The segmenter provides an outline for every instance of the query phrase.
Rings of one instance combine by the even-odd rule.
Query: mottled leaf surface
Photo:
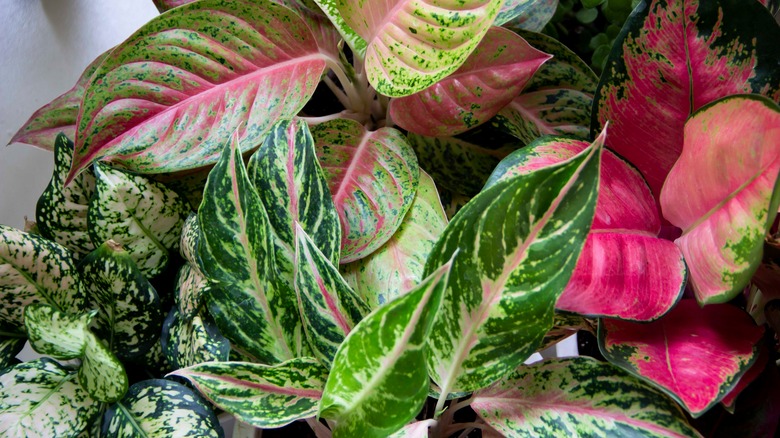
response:
[[[345,21],[339,8],[343,6],[341,0],[313,0],[327,16],[344,40],[355,53],[359,54],[362,59],[365,55],[367,43],[361,35],[357,34],[353,28]]]
[[[489,425],[506,436],[516,437],[525,436],[563,437],[580,436],[684,437],[698,437],[698,432],[688,424],[684,412],[664,394],[626,372],[607,363],[600,362],[589,357],[575,357],[557,360],[549,360],[521,367],[511,375],[488,388],[477,392],[471,406]]]
[[[24,323],[28,339],[33,349],[39,353],[58,359],[71,359],[81,357],[84,353],[88,328],[97,311],[93,311],[79,315],[64,313],[49,305],[41,303],[25,306],[24,312],[25,318]]]
[[[558,0],[505,0],[493,24],[507,27],[513,30],[521,29],[536,32],[541,32],[553,16],[559,3]]]
[[[230,351],[230,342],[219,331],[215,324],[209,319],[198,314],[188,317],[174,308],[170,312],[163,325],[161,339],[162,349],[167,360],[174,369],[184,368],[204,362],[217,361],[228,361]]]
[[[758,356],[759,348],[757,344],[763,334],[763,328],[755,325],[749,315],[740,309],[726,304],[715,304],[700,308],[694,299],[680,301],[670,313],[660,320],[645,324],[601,318],[599,328],[599,346],[605,357],[612,363],[652,383],[674,398],[696,418],[723,398],[732,389]]]
[[[78,378],[81,385],[94,399],[104,402],[114,402],[121,398],[127,390],[129,381],[123,365],[109,349],[92,332],[87,332],[85,336],[85,347],[81,365],[78,370]]]
[[[177,274],[175,301],[178,308],[185,317],[190,318],[198,313],[202,305],[205,296],[208,296],[211,287],[207,279],[202,275],[197,267],[189,263],[184,263]]]
[[[25,345],[26,339],[21,335],[12,334],[10,337],[9,334],[3,333],[0,337],[0,373],[2,373],[3,369],[13,364],[16,357]]]
[[[780,147],[780,107],[768,99],[758,96],[734,96],[716,102],[703,108],[694,114],[685,125],[684,145],[681,156],[670,172],[661,194],[661,205],[664,216],[674,225],[682,229],[682,236],[675,240],[685,257],[691,273],[691,284],[697,299],[702,304],[729,301],[741,292],[758,268],[763,256],[764,240],[777,214],[780,201]]]
[[[214,404],[231,413],[244,422],[260,428],[279,428],[296,420],[315,416],[329,370],[312,358],[297,358],[272,366],[241,362],[205,363],[174,372],[174,375],[186,378],[207,398]]]
[[[419,169],[414,151],[399,131],[391,128],[383,128],[376,131],[368,131],[358,122],[348,119],[337,119],[314,126],[311,131],[317,148],[317,156],[323,168],[342,225],[341,263],[347,263],[366,256],[382,246],[396,231],[413,201],[419,177]]]

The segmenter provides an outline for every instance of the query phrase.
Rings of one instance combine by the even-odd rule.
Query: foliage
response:
[[[236,417],[235,437],[306,422],[315,436],[479,436],[695,436],[720,432],[695,419],[729,411],[723,434],[744,424],[752,431],[770,431],[778,422],[776,394],[756,387],[777,378],[777,350],[771,336],[778,329],[777,214],[780,204],[780,49],[780,28],[771,16],[777,5],[733,0],[582,0],[465,0],[460,2],[323,0],[156,0],[161,15],[91,63],[72,90],[37,111],[12,139],[52,150],[56,168],[38,204],[33,232],[0,227],[0,434],[8,436],[224,436],[216,413]],[[530,355],[577,331],[595,333],[601,354],[525,365]],[[21,364],[14,358],[25,341],[46,358]],[[587,30],[586,46],[562,44],[584,31],[567,25],[573,19]],[[749,314],[739,294],[751,290]]]

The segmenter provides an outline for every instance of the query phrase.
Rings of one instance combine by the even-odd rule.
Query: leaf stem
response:
[[[313,430],[317,438],[332,438],[332,431],[313,417],[310,417],[305,420]]]
[[[333,81],[329,76],[325,75],[322,80],[331,91],[345,108],[350,108],[350,103],[349,99],[342,89],[337,85]]]
[[[456,423],[452,424],[449,428],[445,429],[444,436],[449,436],[460,430],[464,430],[464,432],[459,435],[459,438],[467,436],[469,433],[475,429],[483,430],[487,428],[487,425],[481,422],[468,422],[466,423]]]
[[[327,57],[326,64],[332,70],[338,79],[342,89],[346,94],[348,100],[348,104],[344,106],[356,112],[364,112],[364,103],[361,98],[360,94],[349,80],[346,74],[337,61]]]

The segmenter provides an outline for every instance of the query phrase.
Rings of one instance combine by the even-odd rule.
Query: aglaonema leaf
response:
[[[111,406],[105,413],[100,436],[114,438],[130,436],[139,437],[184,436],[191,437],[207,437],[222,438],[224,433],[216,416],[207,403],[195,392],[183,385],[169,380],[156,379],[139,382],[131,386],[124,398]]]
[[[190,3],[196,0],[152,0],[155,6],[158,10],[161,13],[174,8],[180,6]]]
[[[26,342],[26,338],[20,334],[9,334],[3,333],[0,337],[0,373],[3,373],[5,368],[13,364],[16,357],[23,348]]]
[[[339,0],[313,0],[327,16],[344,40],[354,52],[358,54],[362,59],[365,55],[367,43],[361,35],[357,34],[353,28],[345,21],[339,8],[344,4]]]
[[[315,416],[329,370],[312,358],[297,358],[272,366],[243,362],[205,363],[177,371],[172,374],[187,379],[210,401],[244,422],[260,428],[279,428],[296,420]]]
[[[44,436],[55,437],[75,437],[85,430],[98,413],[100,404],[89,396],[76,379],[76,373],[72,372],[50,359],[44,358],[33,361],[19,364],[0,376],[0,435],[10,437]]]
[[[436,425],[436,421],[432,419],[423,420],[408,424],[398,431],[389,436],[389,438],[427,438],[429,435],[429,429]]]
[[[58,359],[66,360],[81,357],[84,353],[88,328],[97,311],[93,311],[79,315],[75,315],[62,312],[47,304],[37,303],[25,307],[24,311],[25,317],[24,324],[31,347],[37,352]]]
[[[188,317],[174,308],[170,312],[163,325],[161,339],[163,353],[170,364],[175,369],[184,368],[204,362],[217,361],[228,361],[230,351],[230,342],[219,331],[214,323],[206,317],[202,317],[198,314]]]
[[[272,2],[207,0],[178,7],[153,19],[115,49],[96,71],[86,91],[79,116],[73,167],[69,179],[95,160],[101,157],[125,168],[140,172],[161,173],[201,167],[216,162],[222,147],[236,130],[246,149],[255,147],[275,121],[294,116],[310,98],[325,67],[328,56],[320,52],[315,39],[307,25],[294,11]]]
[[[375,310],[356,326],[340,346],[324,388],[318,416],[334,421],[334,437],[384,437],[398,430],[417,415],[428,394],[429,380],[424,366],[426,358],[425,343],[448,281],[452,264],[450,260],[432,273],[412,291]]]
[[[276,268],[272,228],[266,210],[248,176],[238,144],[238,139],[236,135],[225,146],[222,155],[210,174],[204,193],[204,198],[198,212],[200,235],[197,247],[199,267],[212,284],[207,296],[209,310],[221,331],[236,347],[264,363],[276,363],[293,358],[303,342],[295,295],[275,286]]]
[[[405,130],[426,136],[450,136],[458,134],[486,122],[511,101],[525,86],[540,66],[551,57],[533,47],[521,37],[511,31],[498,27],[491,27],[480,43],[458,70],[424,90],[412,95],[391,100],[388,111],[394,122]]]
[[[570,436],[699,437],[698,432],[689,425],[683,411],[664,394],[621,369],[588,357],[575,357],[557,360],[549,360],[521,367],[511,375],[488,388],[477,392],[471,406],[489,425],[506,436]]]
[[[317,148],[317,156],[323,168],[342,225],[341,263],[347,263],[364,257],[382,246],[396,231],[413,201],[419,177],[419,168],[414,152],[400,132],[392,128],[383,128],[376,131],[368,131],[357,121],[346,119],[336,119],[314,126],[311,131]]]
[[[507,27],[513,30],[522,29],[535,32],[541,32],[556,12],[558,5],[558,0],[505,0],[494,22],[494,25]]]
[[[653,0],[641,2],[630,16],[617,38],[609,57],[596,94],[591,132],[597,132],[608,120],[611,126],[608,146],[637,167],[647,180],[655,196],[659,195],[665,179],[683,149],[684,124],[690,115],[708,103],[725,96],[740,93],[758,93],[780,101],[780,46],[774,43],[780,39],[780,29],[766,9],[756,1],[722,0],[708,1],[690,0]]]
[[[201,308],[203,303],[204,297],[208,295],[211,287],[208,281],[200,272],[198,268],[188,263],[184,263],[177,275],[175,301],[177,306],[185,318],[190,318],[197,314]]]
[[[697,299],[702,304],[729,301],[741,292],[758,268],[762,260],[765,238],[776,217],[780,200],[780,129],[780,107],[763,96],[732,96],[706,106],[694,114],[685,125],[684,145],[681,156],[670,172],[661,192],[661,205],[664,216],[674,225],[682,229],[682,236],[675,240],[684,255],[691,274],[691,284]]]
[[[700,308],[694,299],[685,299],[680,301],[669,314],[657,321],[645,324],[601,318],[599,326],[599,346],[605,357],[612,363],[646,380],[670,395],[696,418],[727,395],[756,359],[759,351],[758,343],[763,334],[763,328],[755,325],[749,315],[736,307],[725,304],[715,304]]]
[[[426,264],[426,273],[457,251],[462,252],[454,263],[448,288],[428,342],[429,351],[428,370],[443,393],[475,390],[486,386],[510,372],[531,355],[553,323],[554,305],[569,279],[590,228],[596,204],[603,135],[586,150],[564,162],[496,183],[476,196],[456,214],[433,249]]]
[[[100,339],[91,332],[85,334],[84,352],[81,365],[78,370],[78,378],[81,385],[94,399],[104,402],[113,402],[122,398],[127,391],[129,381],[123,365],[111,351],[104,345]]]

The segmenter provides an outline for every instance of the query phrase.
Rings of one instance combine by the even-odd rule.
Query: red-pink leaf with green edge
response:
[[[292,10],[269,2],[206,0],[175,8],[152,20],[114,50],[96,72],[86,92],[79,117],[73,166],[70,178],[94,160],[103,158],[117,165],[137,172],[160,173],[202,167],[216,162],[222,145],[237,131],[244,151],[256,147],[267,131],[277,120],[294,116],[310,98],[329,58],[318,46],[307,24]]]
[[[593,134],[599,131],[606,121],[610,121],[610,135],[607,145],[636,166],[647,179],[654,195],[658,196],[666,176],[682,150],[684,123],[691,113],[718,98],[738,93],[758,93],[780,100],[780,69],[776,68],[780,60],[780,29],[765,8],[755,1],[731,0],[653,0],[641,3],[628,19],[609,57],[597,91],[592,127]]]
[[[605,357],[612,363],[652,383],[673,397],[696,418],[719,401],[728,393],[757,358],[759,350],[758,342],[762,337],[764,329],[755,325],[749,315],[740,309],[726,304],[711,305],[700,308],[694,299],[685,299],[680,301],[672,311],[660,320],[643,324],[619,320],[601,319],[599,327],[599,346]]]
[[[449,136],[456,135],[487,121],[516,97],[541,65],[552,57],[534,48],[514,32],[498,27],[492,27],[466,61],[457,71],[427,89],[412,95],[391,100],[389,108],[390,116],[397,125],[414,133],[431,136]]]
[[[47,150],[53,150],[56,139],[59,133],[64,133],[69,140],[75,139],[77,119],[82,98],[86,88],[93,74],[112,49],[109,50],[98,56],[84,71],[73,88],[58,97],[46,105],[37,110],[10,140],[9,144],[17,142],[32,145]]]
[[[777,213],[780,202],[778,179],[780,167],[780,108],[764,96],[744,95],[725,98],[701,109],[685,125],[685,143],[682,154],[670,173],[661,193],[661,207],[666,219],[683,230],[683,234],[674,242],[680,247],[689,267],[692,286],[697,299],[701,303],[725,302],[736,296],[749,281],[761,262],[765,236]]]
[[[721,400],[723,407],[733,413],[734,411],[736,402],[739,395],[743,390],[759,377],[764,370],[769,360],[770,355],[768,349],[762,347],[758,357],[756,361],[740,379],[736,386]]]
[[[556,305],[556,309],[591,316],[606,316],[641,321],[657,319],[667,312],[682,296],[686,278],[686,267],[679,249],[671,242],[657,237],[660,227],[660,220],[655,200],[640,174],[613,153],[607,151],[603,155],[598,199],[594,221],[572,277]],[[514,160],[504,159],[486,185],[519,173],[525,173],[564,161],[585,149],[589,144],[583,141],[562,138],[558,141],[529,147],[510,155]]]

